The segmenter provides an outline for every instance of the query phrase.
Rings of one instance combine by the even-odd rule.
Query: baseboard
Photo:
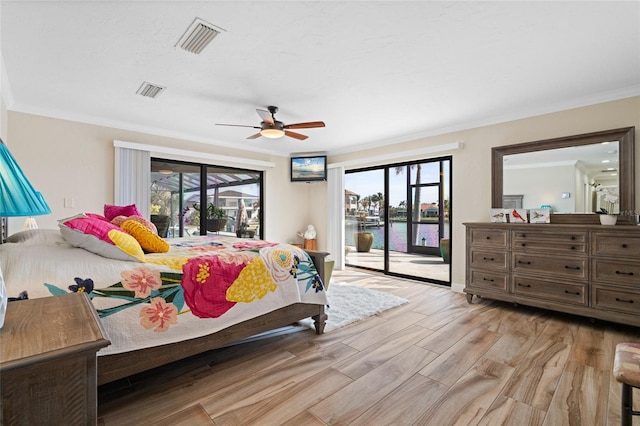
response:
[[[451,285],[451,289],[453,292],[462,293],[465,286],[463,285],[465,284],[453,283]]]

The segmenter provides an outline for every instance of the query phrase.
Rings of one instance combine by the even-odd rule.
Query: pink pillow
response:
[[[83,214],[87,217],[98,219],[100,220],[107,221],[108,223],[108,219],[105,217],[101,215],[93,213],[85,213]]]
[[[104,204],[104,217],[109,221],[113,220],[116,216],[143,216],[137,208],[135,204],[124,206],[120,206],[110,205]]]
[[[144,254],[142,249],[136,239],[118,227],[106,221],[92,217],[75,217],[60,224],[60,228],[63,238],[70,244],[76,247],[80,247],[97,254],[105,257],[122,260],[144,261]]]

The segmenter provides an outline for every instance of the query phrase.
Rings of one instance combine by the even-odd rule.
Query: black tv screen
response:
[[[317,155],[315,156],[297,156],[291,157],[291,182],[297,182],[325,181],[327,178],[327,157],[324,155]]]

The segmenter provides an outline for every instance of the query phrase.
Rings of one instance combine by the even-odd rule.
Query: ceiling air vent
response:
[[[153,98],[156,98],[167,88],[147,82],[143,82],[139,88],[136,93],[142,96]]]
[[[204,21],[199,18],[196,18],[180,39],[176,45],[186,51],[196,54],[200,54],[209,43],[219,34],[224,30]]]

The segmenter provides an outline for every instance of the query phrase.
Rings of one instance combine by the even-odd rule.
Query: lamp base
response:
[[[23,226],[23,230],[26,231],[36,229],[38,229],[38,226],[36,221],[34,217],[28,217],[25,221]]]

